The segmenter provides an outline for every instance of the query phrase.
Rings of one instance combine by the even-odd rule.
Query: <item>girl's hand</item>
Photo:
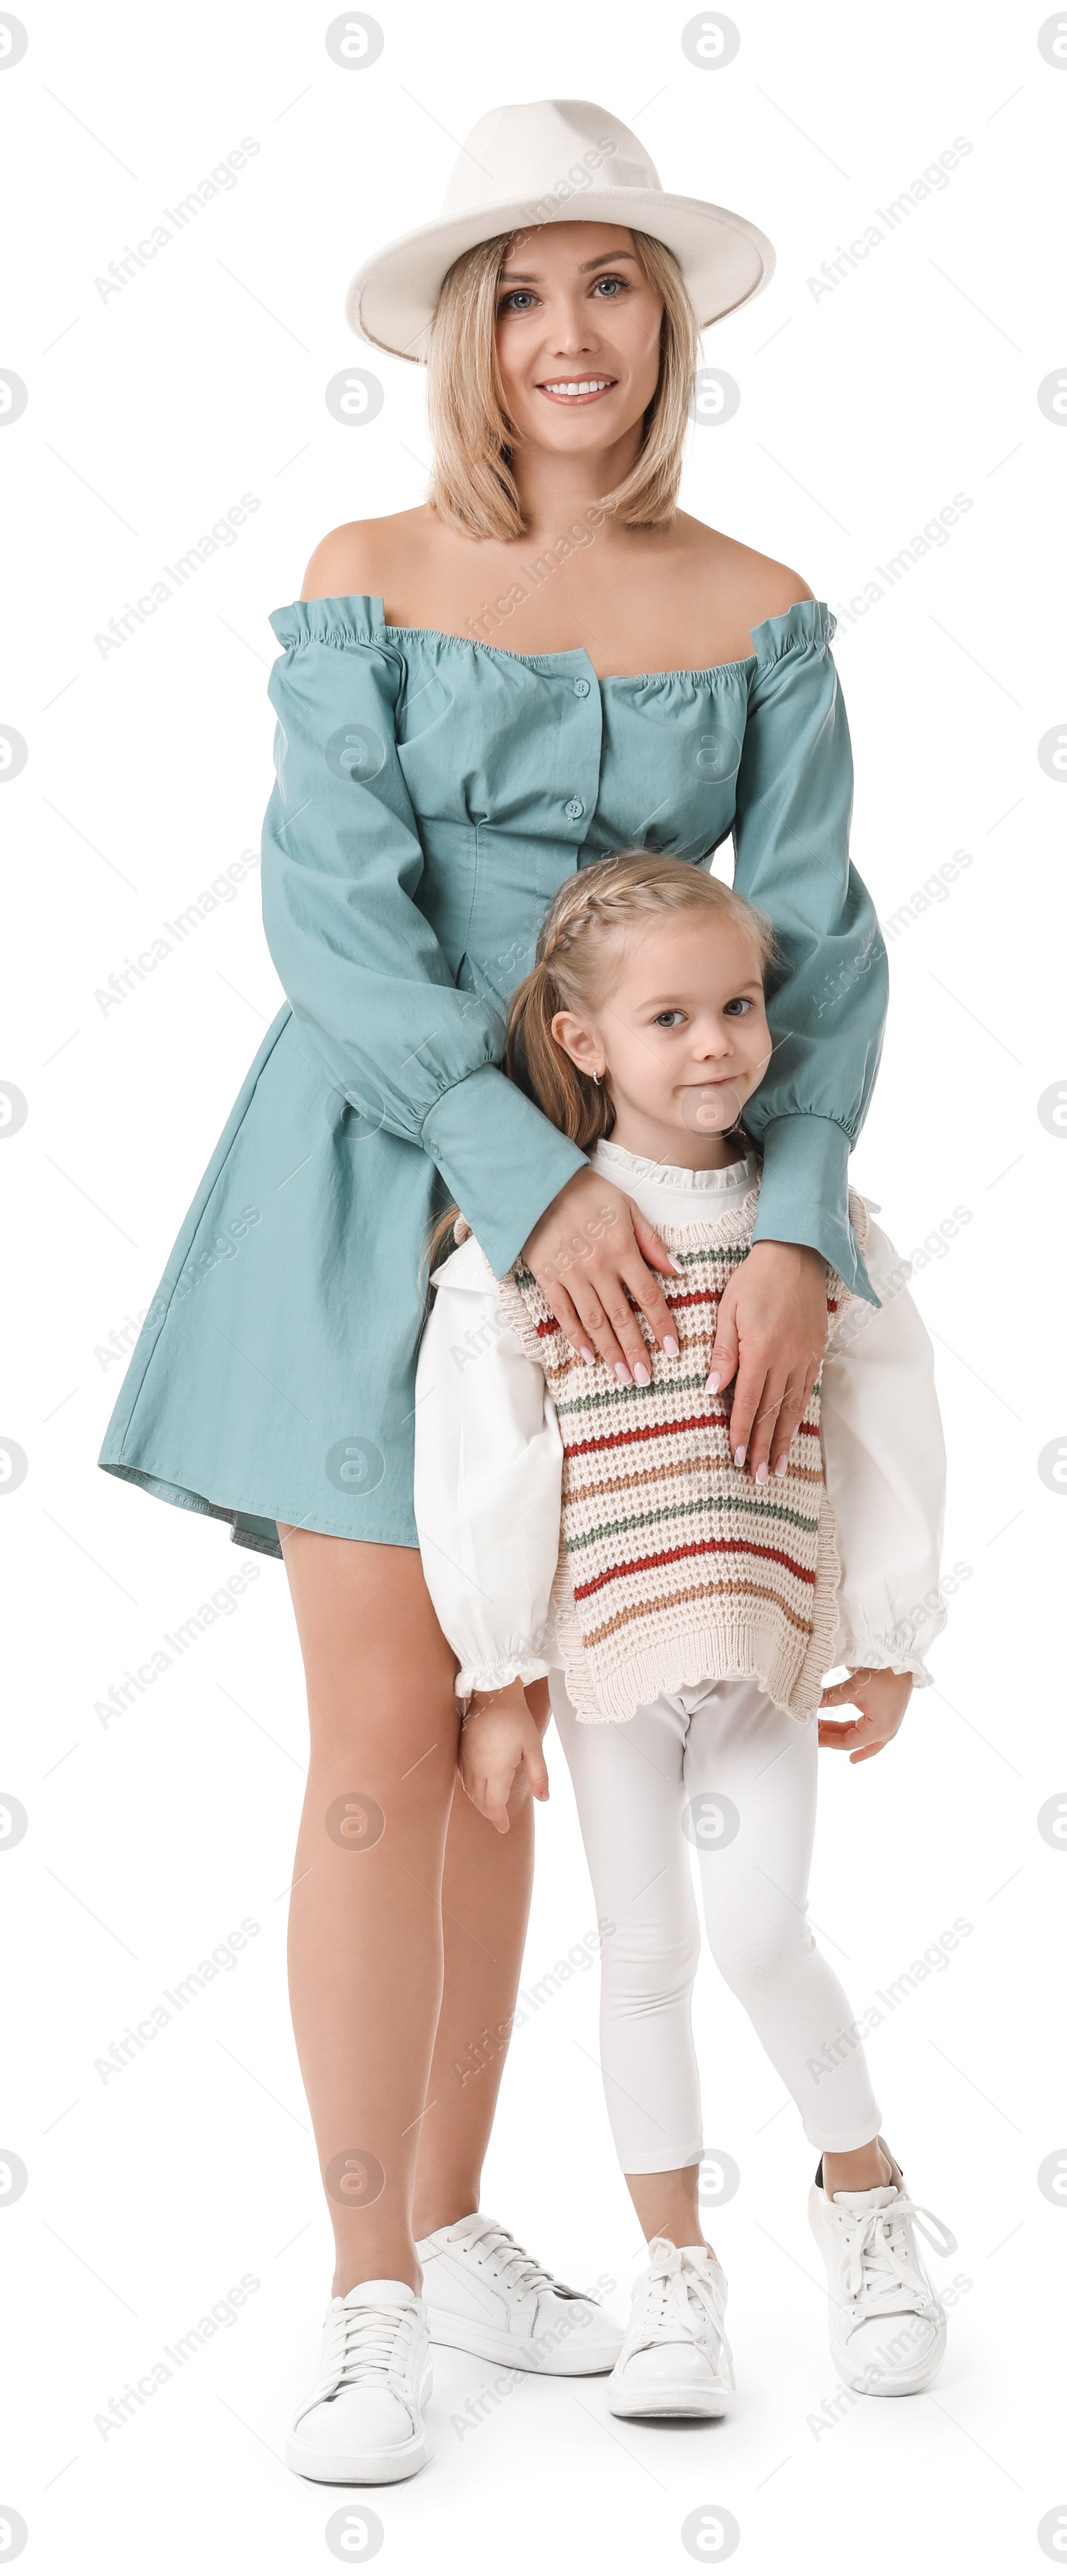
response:
[[[820,1367],[827,1337],[826,1261],[810,1247],[762,1241],[754,1245],[731,1279],[719,1307],[708,1384],[717,1376],[720,1393],[737,1374],[731,1409],[730,1451],[763,1482],[770,1462],[776,1473],[784,1472],[789,1448]]]
[[[479,1812],[503,1834],[509,1831],[508,1805],[517,1773],[524,1772],[533,1795],[541,1801],[549,1798],[548,1775],[541,1748],[542,1727],[547,1720],[547,1690],[544,1719],[532,1715],[521,1683],[516,1682],[493,1694],[473,1694],[459,1738],[459,1769],[464,1790]]]
[[[885,1669],[858,1668],[851,1673],[850,1679],[823,1692],[820,1708],[853,1705],[861,1711],[860,1718],[838,1723],[819,1719],[818,1745],[847,1750],[853,1763],[861,1761],[880,1751],[898,1732],[913,1689],[912,1676]]]
[[[676,1275],[680,1269],[653,1226],[624,1192],[588,1167],[574,1175],[538,1221],[522,1252],[564,1333],[581,1356],[591,1358],[598,1352],[623,1383],[649,1383],[647,1351],[630,1300],[644,1315],[657,1342],[673,1356],[679,1349],[675,1324],[652,1269]]]

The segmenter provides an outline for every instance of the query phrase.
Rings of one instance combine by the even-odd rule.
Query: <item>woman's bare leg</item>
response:
[[[444,1919],[444,1989],[435,2043],[426,2115],[421,2128],[415,2189],[414,2234],[420,2240],[479,2208],[482,2164],[492,2127],[521,1970],[533,1875],[534,1802],[523,1773],[509,1803],[510,1832],[502,1836],[470,1803],[457,1779],[448,1833],[442,1895]]]
[[[384,2277],[421,2285],[411,2219],[416,2157],[420,2166],[420,2235],[477,2207],[477,2183],[499,2080],[499,2057],[463,2085],[450,2062],[513,2012],[529,1898],[532,1820],[528,1797],[517,1800],[512,1833],[502,1838],[468,1807],[456,1780],[455,1663],[431,1608],[417,1550],[349,1541],[279,1525],[309,1689],[310,1766],[294,1868],[289,1931],[290,1993],[295,2035],[336,2239],[335,2295],[362,2279]],[[449,1848],[444,1943],[441,1911],[446,1842]]]

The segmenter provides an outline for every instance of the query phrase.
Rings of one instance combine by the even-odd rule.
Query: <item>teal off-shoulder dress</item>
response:
[[[871,902],[848,857],[853,774],[847,721],[830,649],[835,622],[823,602],[805,601],[752,629],[750,655],[724,666],[597,679],[585,650],[526,656],[447,634],[388,626],[381,599],[362,596],[301,602],[273,614],[276,782],[264,821],[262,887],[266,938],[288,1000],[265,1037],[182,1227],[135,1349],[103,1444],[100,1465],[165,1500],[230,1523],[236,1540],[278,1555],[277,1520],[347,1537],[416,1546],[412,1501],[414,1369],[425,1308],[427,1238],[437,1209],[454,1197],[502,1276],[546,1207],[585,1159],[500,1070],[507,998],[530,966],[547,903],[573,870],[617,849],[643,847],[701,864],[732,831],[737,888],[772,916],[783,957],[769,1010],[775,1053],[744,1120],[765,1156],[757,1235],[815,1246],[862,1295],[872,1296],[847,1216],[847,1164],[876,1072],[885,1007],[886,959]]]

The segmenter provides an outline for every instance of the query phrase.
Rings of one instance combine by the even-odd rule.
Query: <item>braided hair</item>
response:
[[[641,923],[665,912],[710,912],[744,930],[765,974],[777,955],[771,921],[702,865],[638,850],[619,853],[581,867],[558,891],[546,913],[536,944],[535,964],[513,995],[509,1011],[505,1063],[507,1075],[531,1094],[551,1123],[585,1152],[610,1134],[616,1117],[607,1076],[602,1084],[580,1071],[552,1033],[552,1021],[560,1011],[590,1011],[606,996],[629,938]],[[454,1204],[437,1219],[430,1240],[430,1268],[438,1261],[460,1213]]]
[[[605,996],[627,940],[638,923],[664,911],[715,913],[745,930],[765,972],[775,953],[774,933],[768,919],[705,868],[665,855],[637,851],[618,854],[585,866],[559,890],[547,912],[538,938],[534,967],[513,995],[509,1014],[506,1069],[513,1080],[523,1079],[552,1123],[585,1151],[611,1133],[615,1116],[608,1079],[602,1085],[580,1071],[552,1033],[552,1020],[561,1011],[589,1011]]]

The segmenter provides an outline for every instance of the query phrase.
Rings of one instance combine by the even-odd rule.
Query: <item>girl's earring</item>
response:
[[[594,1069],[591,1075],[595,1085],[599,1086],[600,1080],[600,1075]]]

